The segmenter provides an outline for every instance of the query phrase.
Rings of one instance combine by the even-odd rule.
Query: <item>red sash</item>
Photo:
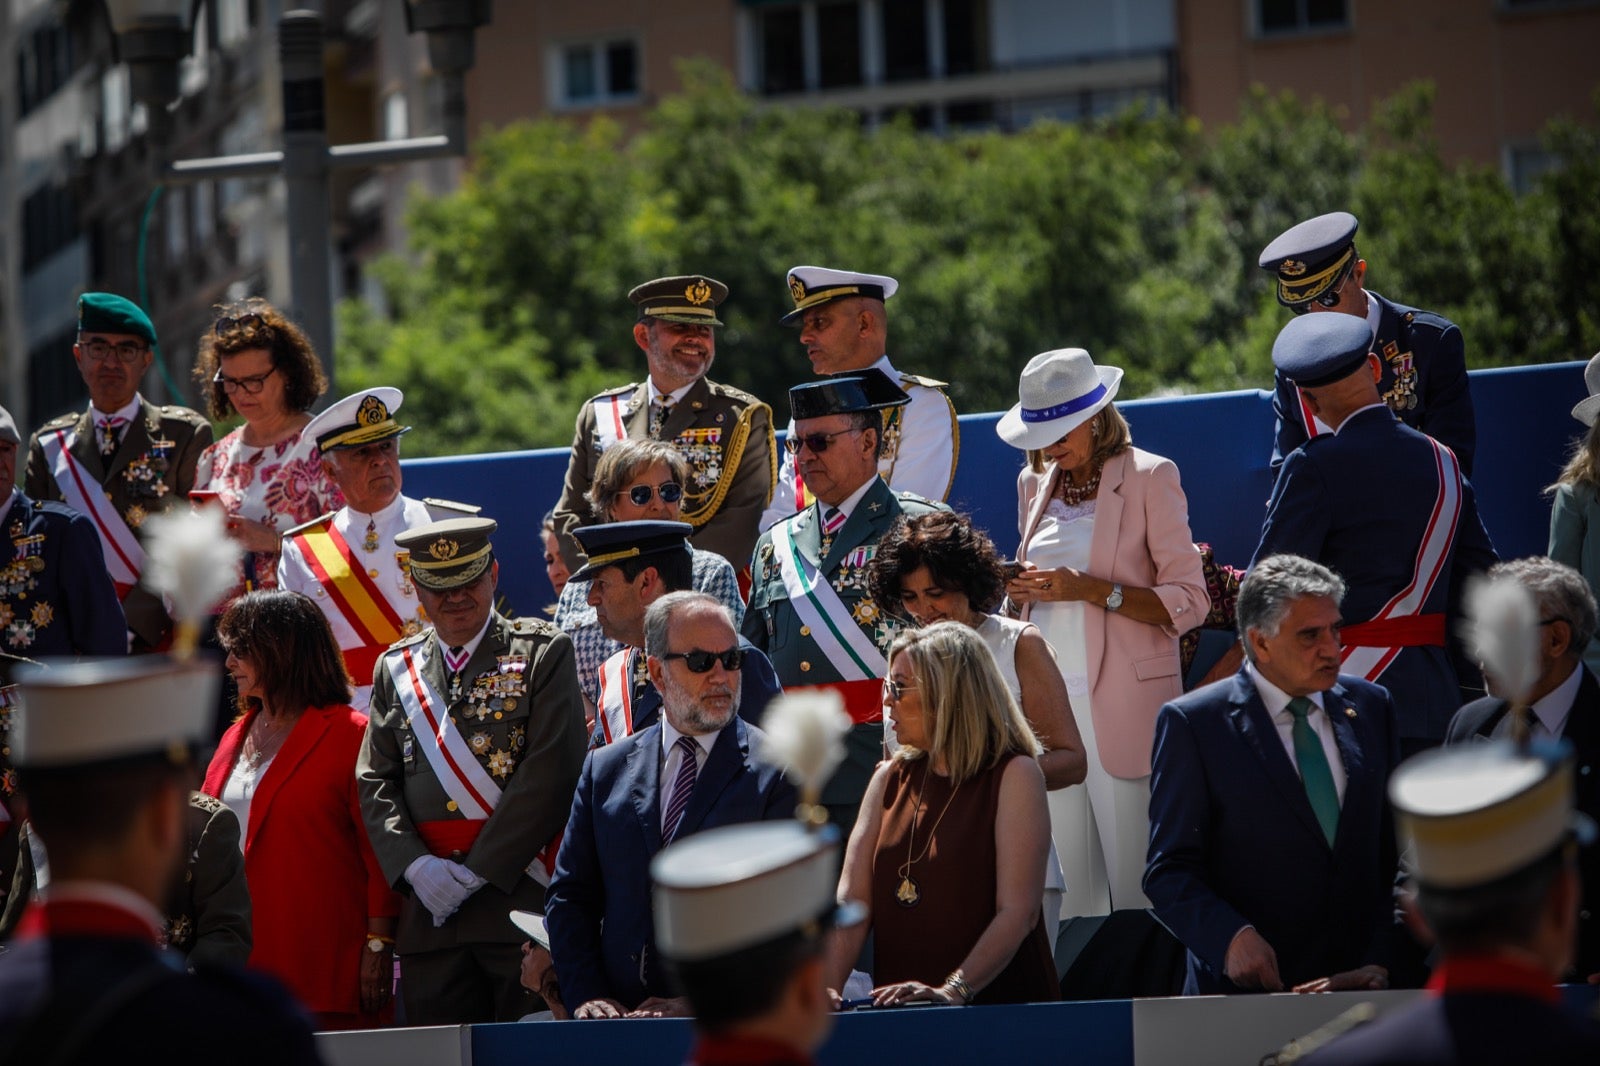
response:
[[[458,854],[463,855],[469,852],[488,819],[458,819],[417,822],[417,831],[433,855],[449,859]]]
[[[1444,646],[1446,634],[1446,617],[1444,613],[1432,613],[1373,620],[1345,625],[1340,630],[1341,644],[1346,647],[1385,647]]]

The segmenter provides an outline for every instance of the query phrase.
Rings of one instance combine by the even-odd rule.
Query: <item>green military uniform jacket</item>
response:
[[[777,455],[770,407],[749,393],[701,378],[672,409],[662,427],[661,438],[676,445],[687,461],[690,471],[680,518],[696,528],[690,539],[695,548],[720,554],[738,570],[749,564],[762,513],[771,499],[777,471]],[[554,513],[562,557],[575,570],[584,558],[570,530],[597,522],[586,498],[603,449],[597,426],[597,401],[621,397],[626,439],[648,439],[650,408],[647,383],[639,383],[602,393],[585,403],[579,414],[563,493]]]
[[[821,569],[861,629],[885,655],[900,627],[893,616],[873,601],[868,590],[866,569],[880,540],[901,514],[913,516],[949,508],[910,493],[894,494],[880,477],[862,498],[835,535],[825,556],[821,549],[821,502],[816,502],[783,522],[791,531],[798,552]],[[844,677],[825,655],[791,604],[772,542],[776,527],[760,536],[752,567],[752,586],[742,632],[769,657],[784,687],[827,685]],[[850,734],[846,759],[822,792],[822,802],[836,813],[835,821],[850,824],[874,768],[881,759],[882,723],[857,724]]]
[[[376,856],[389,882],[405,895],[396,936],[398,953],[410,954],[484,943],[515,944],[527,939],[508,919],[510,909],[543,911],[544,889],[525,872],[531,861],[565,826],[587,746],[585,718],[570,639],[547,622],[528,618],[508,619],[494,613],[483,638],[461,672],[459,695],[453,696],[436,632],[431,629],[394,645],[378,662],[369,711],[369,726],[356,767],[363,814]],[[421,673],[449,703],[448,714],[482,766],[502,789],[501,798],[468,852],[449,856],[487,881],[440,927],[434,927],[431,914],[411,893],[403,873],[416,858],[430,853],[417,824],[461,818],[413,734],[387,665],[408,646],[421,656]],[[522,666],[506,660],[523,656]]]
[[[213,430],[206,417],[184,406],[155,406],[141,398],[140,415],[125,428],[121,442],[108,468],[103,462],[97,445],[94,421],[89,410],[61,416],[43,425],[30,439],[24,491],[35,500],[60,501],[66,499],[56,483],[40,441],[43,434],[70,427],[75,439],[69,451],[97,481],[124,521],[138,535],[147,517],[176,505],[186,506],[196,478],[196,466],[201,452],[213,442]],[[161,644],[172,624],[159,597],[140,586],[131,590],[122,602],[127,626],[137,639],[135,650],[148,650]]]

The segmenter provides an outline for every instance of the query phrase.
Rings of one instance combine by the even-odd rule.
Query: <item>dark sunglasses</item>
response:
[[[214,322],[214,334],[220,337],[236,331],[262,331],[271,336],[272,328],[260,314],[248,313],[237,316],[221,316]]]
[[[732,672],[740,670],[746,652],[742,647],[736,646],[719,653],[696,649],[691,651],[678,653],[668,653],[662,656],[663,660],[683,660],[688,670],[693,673],[702,674],[709,672],[715,662],[720,662],[726,671]]]
[[[909,682],[905,683],[898,682],[891,678],[884,678],[883,687],[890,700],[897,703],[902,700],[906,692],[916,687],[914,683]]]
[[[1337,307],[1341,301],[1340,290],[1353,270],[1356,260],[1353,255],[1350,261],[1335,282],[1326,290],[1313,299],[1288,305],[1293,314],[1300,315],[1307,313],[1313,303],[1329,309]]]
[[[834,438],[846,434],[863,432],[859,427],[825,434],[813,434],[802,436],[789,436],[785,442],[785,448],[789,454],[796,455],[803,444],[814,454],[820,455],[826,451]]]
[[[653,495],[658,495],[664,504],[672,504],[681,500],[683,493],[682,485],[669,481],[654,489],[648,485],[638,485],[631,488],[628,492],[628,497],[636,506],[645,507],[651,500]]]

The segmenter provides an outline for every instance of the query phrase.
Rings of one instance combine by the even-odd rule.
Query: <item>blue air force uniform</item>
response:
[[[1259,254],[1259,267],[1275,276],[1277,301],[1299,315],[1319,306],[1361,320],[1363,297],[1370,349],[1383,364],[1379,388],[1382,399],[1405,424],[1445,444],[1454,452],[1465,474],[1471,475],[1475,446],[1475,418],[1467,380],[1461,331],[1445,317],[1391,301],[1360,286],[1366,269],[1354,246],[1359,221],[1349,212],[1333,212],[1306,220],[1281,233]],[[1275,468],[1310,436],[1327,432],[1327,427],[1317,427],[1294,381],[1280,370],[1275,375],[1274,407],[1276,423],[1272,464]]]
[[[32,499],[16,490],[8,501],[0,501],[0,612],[0,650],[33,658],[80,655],[121,655],[127,652],[127,632],[122,608],[104,562],[99,540],[89,519],[61,504]]]
[[[1291,553],[1315,560],[1339,573],[1350,586],[1343,605],[1347,670],[1389,688],[1394,697],[1403,752],[1438,743],[1460,701],[1457,677],[1446,650],[1447,618],[1455,613],[1462,578],[1497,562],[1496,552],[1480,518],[1471,484],[1462,477],[1458,509],[1436,516],[1445,468],[1430,438],[1400,422],[1388,407],[1377,403],[1349,415],[1336,432],[1313,438],[1292,452],[1281,467],[1252,564],[1274,554]],[[1274,347],[1274,361],[1289,378],[1311,389],[1357,372],[1366,373],[1365,326],[1348,315],[1310,315],[1288,323]],[[1391,619],[1389,633],[1363,633],[1360,624],[1369,623],[1413,584],[1419,552],[1431,527],[1455,519],[1454,536],[1429,571],[1438,573],[1425,597]],[[1355,669],[1347,657],[1372,646],[1370,638],[1400,649],[1379,673]]]

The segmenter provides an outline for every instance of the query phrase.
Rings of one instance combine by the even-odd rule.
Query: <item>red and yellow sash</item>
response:
[[[362,640],[361,645],[344,651],[345,665],[358,684],[370,683],[377,660],[387,648],[403,636],[404,620],[381,592],[366,570],[355,562],[351,548],[329,520],[292,534],[288,537],[327,592],[330,599]]]

